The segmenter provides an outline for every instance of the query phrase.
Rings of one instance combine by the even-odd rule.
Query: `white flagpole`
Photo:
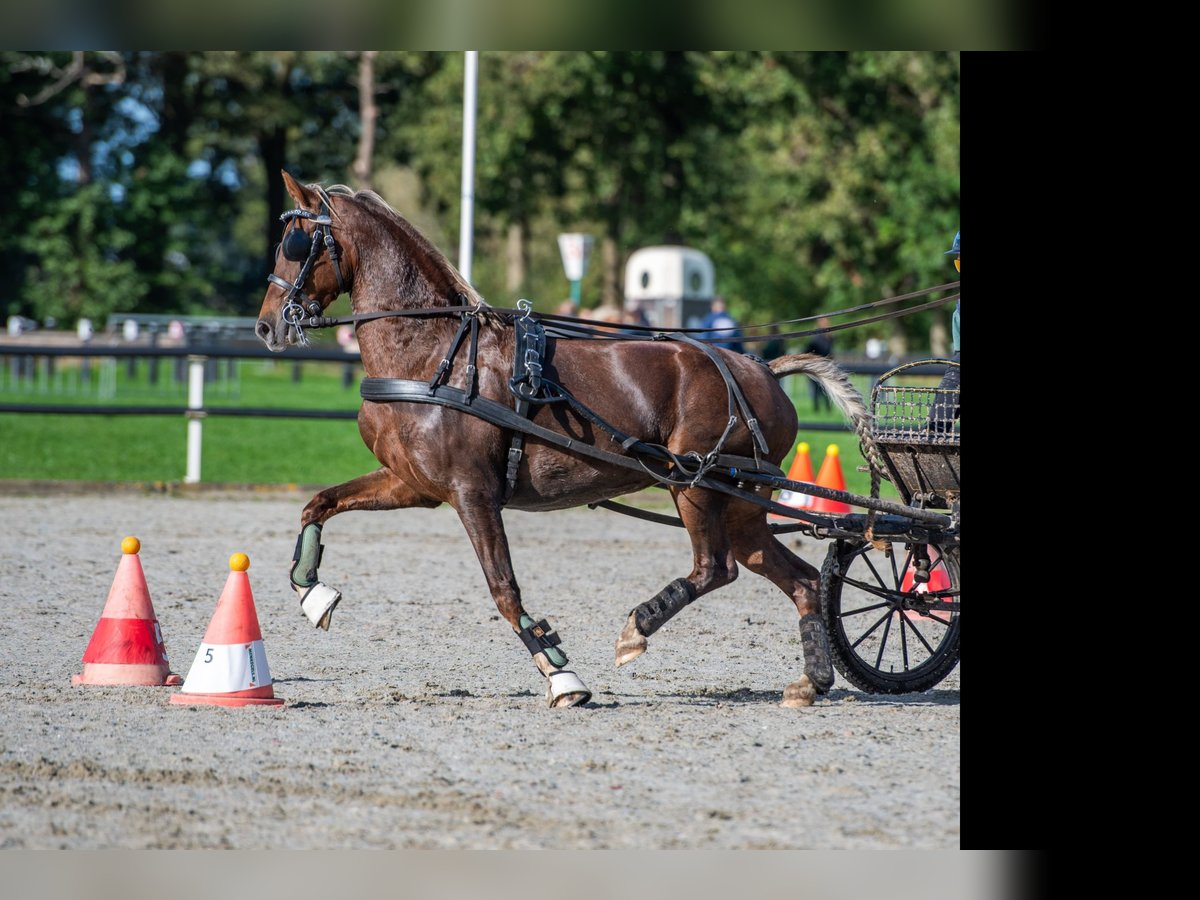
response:
[[[462,202],[460,220],[459,270],[467,282],[471,283],[473,229],[475,139],[477,64],[478,51],[465,51],[464,95],[463,104],[462,181]]]

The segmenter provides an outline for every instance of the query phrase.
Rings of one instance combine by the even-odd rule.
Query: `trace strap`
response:
[[[690,476],[682,481],[658,461],[671,456],[661,447],[636,441],[634,450],[652,458],[648,461],[615,454],[558,433],[516,415],[513,409],[477,394],[469,404],[463,390],[445,385],[438,386],[431,396],[426,381],[371,377],[362,379],[360,394],[364,400],[374,402],[405,401],[437,405],[469,413],[499,427],[521,430],[551,444],[610,464],[643,471],[664,485],[688,485],[693,482]],[[888,512],[944,527],[953,525],[950,517],[889,501],[855,497],[845,492],[805,484],[801,489],[814,495]],[[713,489],[757,504],[782,516],[799,519],[827,528],[835,526],[834,519],[800,510],[768,499],[706,474],[697,481],[698,486]],[[722,453],[716,462],[734,481],[743,480],[796,489],[777,467],[765,463],[763,472],[751,471],[752,459]]]

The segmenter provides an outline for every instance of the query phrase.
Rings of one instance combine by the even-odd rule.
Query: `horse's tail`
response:
[[[768,363],[771,372],[777,379],[794,374],[805,374],[817,382],[852,424],[857,435],[864,456],[873,468],[882,473],[886,471],[881,457],[872,437],[872,418],[864,403],[862,396],[853,385],[843,370],[826,357],[814,354],[793,354],[776,358]]]

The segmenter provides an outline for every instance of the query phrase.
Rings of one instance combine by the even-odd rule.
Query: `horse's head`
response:
[[[287,190],[298,206],[280,217],[285,223],[283,239],[276,251],[275,264],[254,331],[271,351],[282,351],[288,343],[308,343],[301,322],[308,317],[317,316],[342,293],[350,289],[352,265],[335,238],[334,230],[340,225],[330,195],[317,185],[303,186],[284,171],[282,175]]]

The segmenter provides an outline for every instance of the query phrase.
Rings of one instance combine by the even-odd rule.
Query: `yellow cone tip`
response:
[[[244,571],[248,570],[250,563],[248,556],[243,553],[234,553],[230,558],[229,563],[230,569],[234,571]]]
[[[124,554],[137,554],[140,550],[140,542],[136,537],[128,536],[121,541],[121,549]]]
[[[834,444],[830,444],[827,449],[826,454],[833,456],[838,456],[840,452],[838,445]]]
[[[810,445],[806,442],[800,442],[797,447],[797,453],[807,454],[810,450]]]

